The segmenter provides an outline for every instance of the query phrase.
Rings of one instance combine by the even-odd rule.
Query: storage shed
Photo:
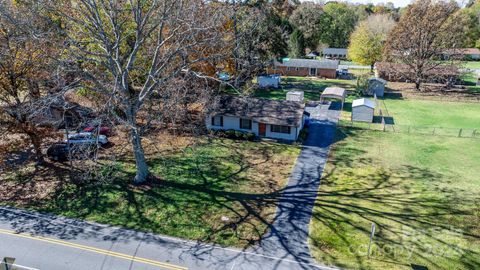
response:
[[[281,80],[280,77],[280,75],[262,75],[257,77],[257,82],[259,87],[264,88],[279,88]]]
[[[352,110],[351,119],[352,121],[361,122],[369,122],[369,123],[373,122],[374,113],[375,107],[375,102],[369,99],[363,98],[361,99],[357,99],[353,101],[352,106]]]
[[[383,79],[374,77],[368,80],[368,86],[367,93],[365,94],[373,96],[375,93],[377,97],[382,97],[384,96],[385,88],[387,81]]]
[[[291,101],[302,102],[303,104],[304,100],[304,92],[302,91],[289,91],[286,96],[286,100]]]

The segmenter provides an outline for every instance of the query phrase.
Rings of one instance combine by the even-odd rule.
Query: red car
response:
[[[100,126],[99,133],[100,135],[104,135],[106,136],[110,135],[111,130],[110,127],[106,126]],[[85,128],[84,127],[83,131],[86,132],[96,133],[97,131],[98,126],[90,126]]]

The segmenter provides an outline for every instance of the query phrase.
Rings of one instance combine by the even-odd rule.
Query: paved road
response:
[[[334,138],[335,126],[340,111],[329,110],[327,105],[314,108],[309,108],[312,120],[308,139],[303,147],[292,174],[279,202],[276,219],[260,246],[246,250],[219,247],[185,240],[129,230],[50,215],[4,207],[0,207],[0,259],[7,256],[17,258],[15,263],[43,270],[80,270],[89,269],[93,270],[154,269],[183,270],[187,269],[212,270],[267,270],[334,269],[313,263],[307,245],[309,220],[320,182],[320,178],[328,155],[329,147]]]
[[[330,146],[334,139],[336,126],[340,113],[340,104],[335,103],[331,105],[320,105],[314,108],[308,106],[307,109],[311,115],[311,123],[309,129],[309,136],[304,144],[300,155],[296,163],[286,188],[282,193],[277,210],[277,215],[273,224],[269,232],[262,241],[260,246],[253,249],[257,252],[267,255],[305,263],[312,263],[312,259],[308,247],[308,237],[309,225],[313,208],[319,188],[321,175],[328,158]]]
[[[43,270],[121,270],[132,269],[151,270],[155,269],[180,270],[190,269],[209,270],[252,270],[275,269],[282,270],[315,269],[326,270],[331,268],[310,264],[303,264],[293,261],[239,250],[208,245],[175,238],[161,236],[60,217],[5,207],[0,207],[0,259],[7,256],[16,258],[15,263],[21,265]]]

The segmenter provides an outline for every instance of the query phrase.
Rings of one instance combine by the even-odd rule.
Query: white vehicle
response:
[[[71,145],[92,144],[97,144],[102,146],[107,144],[108,140],[106,136],[104,135],[99,135],[97,138],[93,133],[89,132],[84,132],[80,133],[76,133],[68,134],[68,138],[67,138],[63,141]]]

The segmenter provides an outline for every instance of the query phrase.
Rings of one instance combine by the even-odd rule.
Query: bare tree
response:
[[[129,129],[131,144],[136,163],[135,183],[141,183],[147,180],[149,172],[142,143],[142,128],[146,123],[139,120],[139,113],[154,93],[162,93],[169,82],[182,73],[202,68],[200,63],[219,56],[212,47],[221,47],[221,31],[224,21],[221,4],[199,0],[153,0],[149,1],[133,0],[96,0],[62,1],[44,0],[38,2],[63,19],[64,33],[68,41],[68,52],[70,59],[79,63],[79,74],[83,79],[83,86],[106,98],[105,108],[121,123]]]
[[[463,27],[461,21],[456,19],[456,12],[459,8],[455,2],[421,0],[409,5],[398,23],[391,32],[386,43],[385,53],[387,59],[406,65],[408,68],[399,71],[405,70],[404,77],[414,82],[417,90],[419,90],[422,83],[429,79],[435,69],[441,69],[441,65],[445,65],[444,62],[438,61],[441,55],[447,50],[453,50],[461,46],[463,40],[461,37]]]
[[[54,58],[59,55],[58,45],[59,41],[56,34],[49,26],[50,22],[41,19],[34,10],[19,4],[14,7],[7,2],[1,2],[0,7],[0,113],[3,124],[9,126],[8,131],[26,134],[33,146],[36,162],[43,163],[43,156],[41,147],[43,138],[49,133],[49,129],[38,126],[37,101],[49,96],[58,86],[54,79],[56,71],[54,63]]]

